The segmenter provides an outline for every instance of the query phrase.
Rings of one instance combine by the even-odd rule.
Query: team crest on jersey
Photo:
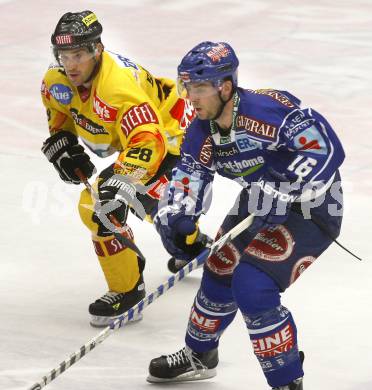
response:
[[[293,142],[296,149],[322,155],[326,155],[328,153],[328,149],[324,139],[317,128],[313,125],[300,133],[294,137]]]
[[[93,104],[93,111],[99,118],[105,122],[115,122],[118,110],[104,102],[97,94],[97,93],[96,89],[94,93]]]

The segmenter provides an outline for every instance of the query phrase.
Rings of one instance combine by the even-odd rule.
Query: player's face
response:
[[[79,49],[67,50],[60,50],[58,54],[58,58],[60,63],[64,68],[67,76],[70,82],[75,86],[79,86],[83,84],[89,77],[93,71],[96,63],[96,58],[95,60],[96,53],[89,52],[87,48],[77,48]]]
[[[193,83],[187,84],[186,88],[187,92],[187,96],[193,105],[196,111],[198,118],[202,120],[211,120],[215,118],[220,109],[222,103],[218,94],[221,89],[222,88],[214,86],[211,82],[203,82],[199,83]]]

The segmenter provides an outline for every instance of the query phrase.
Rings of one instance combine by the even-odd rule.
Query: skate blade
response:
[[[213,369],[203,370],[191,371],[173,378],[161,378],[150,375],[146,378],[147,381],[151,383],[156,383],[177,382],[192,381],[203,380],[211,378],[217,375],[217,372],[215,368]]]
[[[122,316],[120,315],[112,317],[100,316],[95,316],[91,315],[90,324],[92,327],[99,328],[103,328],[109,326],[111,322]],[[143,319],[143,317],[142,313],[137,313],[129,322],[128,320],[129,323],[136,322],[137,322]]]

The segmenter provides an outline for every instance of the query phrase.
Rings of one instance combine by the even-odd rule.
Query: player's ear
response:
[[[233,90],[233,86],[231,80],[225,80],[222,85],[222,95],[227,97],[231,96]]]
[[[96,55],[99,57],[102,53],[104,49],[104,48],[103,44],[99,42],[99,43],[96,44]]]

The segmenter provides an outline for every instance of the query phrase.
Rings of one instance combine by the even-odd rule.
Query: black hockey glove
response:
[[[89,155],[84,152],[84,148],[79,144],[76,136],[70,132],[66,131],[60,131],[48,138],[44,143],[41,150],[47,158],[54,166],[63,181],[67,183],[80,184],[81,182],[79,178],[75,173],[75,169],[80,169],[83,174],[88,178],[92,176],[97,171],[94,165],[90,160]]]
[[[101,172],[99,177],[98,194],[99,199],[96,201],[95,210],[92,219],[99,225],[98,236],[105,236],[112,235],[115,230],[115,226],[112,220],[112,216],[119,222],[122,227],[126,223],[129,207],[142,219],[145,219],[146,213],[143,206],[136,197],[136,192],[146,193],[146,187],[140,184],[134,185],[132,179],[126,175],[115,174],[113,170],[113,164]]]

